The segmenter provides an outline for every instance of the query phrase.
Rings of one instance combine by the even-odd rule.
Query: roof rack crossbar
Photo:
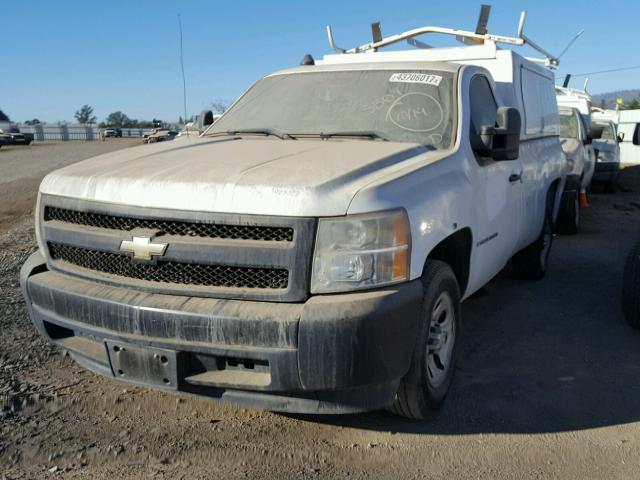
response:
[[[331,48],[337,53],[347,53],[347,51],[346,50],[341,48],[336,45],[334,39],[331,27],[332,26],[328,25],[326,27],[326,31],[329,43]]]
[[[415,37],[427,34],[438,34],[449,35],[464,39],[476,41],[480,44],[487,41],[495,43],[501,43],[518,46],[528,45],[543,55],[544,59],[529,59],[531,60],[543,63],[548,66],[554,67],[559,65],[559,59],[548,52],[533,41],[524,34],[524,28],[526,17],[526,12],[522,11],[520,17],[518,27],[518,36],[516,37],[497,35],[489,33],[481,34],[473,32],[455,29],[431,26],[421,27],[387,37],[346,50],[338,47],[335,43],[331,28],[328,24],[326,28],[330,46],[335,52],[343,54],[353,54],[373,51],[374,52],[381,48],[400,42],[405,41],[415,46],[417,42],[409,42]]]
[[[515,45],[523,45],[524,41],[522,39],[491,34],[487,34],[483,35],[472,32],[447,28],[430,26],[421,27],[398,34],[386,37],[377,42],[372,42],[341,52],[350,54],[355,53],[360,53],[368,51],[375,50],[422,35],[432,33],[448,35],[479,40],[487,40]]]

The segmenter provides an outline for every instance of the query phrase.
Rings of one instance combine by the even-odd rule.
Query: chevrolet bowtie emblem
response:
[[[135,236],[130,240],[122,240],[120,247],[120,251],[133,254],[133,259],[150,261],[155,256],[164,256],[168,243],[156,243],[152,242],[150,237],[141,237]]]

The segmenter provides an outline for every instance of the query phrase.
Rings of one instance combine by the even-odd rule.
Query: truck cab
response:
[[[350,413],[386,408],[406,417],[424,418],[444,401],[454,375],[461,316],[459,304],[487,283],[510,262],[520,276],[537,281],[545,275],[567,167],[559,142],[559,121],[552,70],[510,51],[497,49],[498,40],[521,46],[525,40],[427,26],[425,31],[465,36],[484,45],[405,51],[377,51],[416,34],[407,32],[314,60],[305,57],[304,65],[270,74],[253,85],[200,137],[123,150],[84,161],[49,174],[40,185],[37,220],[38,250],[21,269],[21,285],[34,324],[43,336],[68,350],[81,365],[107,376],[168,391],[185,392],[270,410],[313,413]]]

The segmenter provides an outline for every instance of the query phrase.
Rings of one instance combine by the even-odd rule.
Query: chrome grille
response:
[[[271,241],[278,242],[292,242],[294,232],[292,228],[286,227],[200,223],[182,221],[146,218],[126,217],[92,212],[78,211],[53,207],[46,207],[44,214],[45,221],[55,220],[68,223],[115,230],[130,231],[136,228],[154,229],[168,235],[239,240]]]
[[[118,276],[153,282],[233,288],[268,289],[286,289],[288,285],[288,273],[286,269],[241,267],[218,265],[213,265],[173,262],[143,263],[133,263],[130,256],[107,252],[81,248],[53,243],[48,243],[49,254],[54,261],[64,261],[79,267]]]

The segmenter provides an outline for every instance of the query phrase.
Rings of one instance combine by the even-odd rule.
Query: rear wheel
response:
[[[523,278],[533,280],[538,280],[543,278],[546,274],[549,256],[553,240],[552,223],[552,215],[548,204],[547,207],[543,225],[540,233],[538,237],[533,243],[516,254],[512,259],[512,264],[516,273]]]
[[[560,233],[567,234],[575,234],[578,232],[580,223],[580,196],[578,190],[570,193],[571,197],[566,207],[559,213],[557,224],[557,228]]]
[[[452,381],[455,368],[460,315],[460,294],[457,280],[452,270],[445,262],[429,260],[422,277],[423,285],[423,297],[421,321],[419,328],[419,333],[409,371],[401,381],[394,402],[389,408],[392,413],[412,419],[423,419],[427,417],[443,403]]]
[[[630,251],[625,266],[623,278],[622,299],[622,307],[625,318],[628,324],[637,329],[640,329],[640,242]]]

